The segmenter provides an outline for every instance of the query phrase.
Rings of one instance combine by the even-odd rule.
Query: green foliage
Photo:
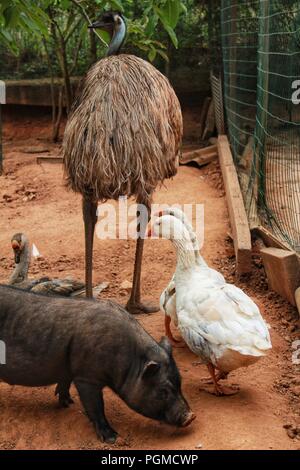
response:
[[[128,44],[136,47],[147,53],[149,58],[153,60],[158,54],[167,59],[166,55],[163,50],[165,47],[153,37],[160,26],[167,32],[175,47],[179,46],[175,30],[181,14],[186,10],[183,0],[147,0],[143,1],[123,0],[42,0],[38,1],[28,0],[1,0],[0,11],[0,22],[1,30],[0,41],[17,52],[16,32],[20,31],[30,33],[34,36],[40,36],[48,37],[50,23],[54,20],[49,17],[49,9],[60,17],[59,24],[67,18],[68,24],[63,31],[68,35],[80,15],[86,21],[105,10],[111,9],[121,11],[128,20]],[[102,40],[105,36],[101,33]],[[138,11],[139,17],[135,17]]]
[[[198,61],[195,51],[207,46],[207,2],[195,0],[30,0],[0,0],[0,70],[3,78],[12,75],[16,78],[38,77],[48,75],[49,57],[51,62],[52,74],[63,76],[61,57],[61,38],[64,44],[67,64],[70,74],[79,75],[84,73],[92,62],[104,55],[109,38],[104,32],[97,30],[97,36],[90,35],[87,25],[107,10],[111,9],[121,11],[126,18],[128,29],[125,51],[139,55],[161,67],[171,58],[173,64],[181,64],[190,63],[194,66]],[[15,53],[15,58],[11,55],[11,51]],[[47,58],[45,46],[48,54]]]
[[[48,32],[47,27],[47,22],[48,18],[42,8],[40,8],[39,2],[33,2],[30,0],[1,0],[0,5],[0,41],[13,50],[16,51],[16,44],[13,33],[19,30],[29,32],[34,36],[42,37],[42,35],[47,36]],[[49,2],[45,0],[44,5]]]

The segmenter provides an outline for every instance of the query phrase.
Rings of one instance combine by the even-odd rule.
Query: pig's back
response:
[[[126,311],[115,303],[108,301],[99,301],[81,300],[58,297],[42,296],[6,286],[0,286],[0,338],[6,345],[7,364],[2,368],[1,376],[6,382],[30,385],[40,385],[57,382],[57,374],[64,374],[66,368],[72,368],[72,376],[83,368],[86,363],[90,364],[87,374],[92,377],[100,363],[104,367],[110,367],[120,359],[119,355],[130,353],[138,343],[143,342],[148,335]],[[32,377],[32,383],[28,383],[29,378]]]

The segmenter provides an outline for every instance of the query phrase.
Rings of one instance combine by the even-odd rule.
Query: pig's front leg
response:
[[[69,390],[71,384],[71,380],[63,380],[65,381],[60,381],[57,385],[55,391],[55,395],[59,394],[59,405],[62,407],[67,408],[70,404],[74,403],[70,395]]]
[[[103,394],[101,390],[98,385],[93,384],[85,382],[79,380],[75,380],[74,382],[79,394],[81,401],[88,416],[95,428],[98,435],[102,441],[109,443],[114,443],[117,437],[117,433],[113,430],[106,419],[104,411],[104,407]]]

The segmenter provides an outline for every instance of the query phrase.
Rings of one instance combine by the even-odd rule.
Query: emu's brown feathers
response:
[[[89,196],[96,200],[116,199],[122,195],[135,196],[138,202],[149,203],[151,195],[158,183],[176,174],[178,156],[182,135],[182,117],[179,103],[174,91],[165,77],[149,63],[133,55],[119,55],[105,58],[96,63],[89,71],[83,82],[81,90],[68,121],[65,132],[63,146],[64,163],[69,187],[73,190]]]

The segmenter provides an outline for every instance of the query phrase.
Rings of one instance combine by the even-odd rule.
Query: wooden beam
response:
[[[251,270],[251,259],[252,257],[251,236],[247,216],[244,206],[243,199],[238,179],[227,136],[221,134],[218,138],[218,149],[219,159],[223,177],[230,220],[234,244],[236,260],[236,271],[238,275],[250,272]]]
[[[267,247],[260,250],[268,281],[269,288],[288,300],[291,304],[296,306],[295,293],[300,284],[300,265],[296,252],[271,247]]]
[[[271,247],[278,248],[291,251],[291,249],[288,245],[283,242],[279,240],[269,231],[264,227],[262,226],[256,226],[252,228],[251,229],[251,233],[253,233],[261,238],[267,247]]]
[[[40,156],[36,158],[37,164],[46,163],[63,163],[63,159],[62,157],[54,156],[55,157],[47,156]]]
[[[200,166],[204,165],[211,162],[212,161],[216,158],[218,154],[218,150],[217,145],[211,145],[211,146],[186,152],[183,153],[181,158],[180,159],[180,164],[185,164],[193,161],[195,162]]]
[[[201,110],[199,121],[199,132],[200,140],[202,136],[204,131],[205,126],[205,122],[207,114],[211,100],[211,97],[206,97],[204,100]]]
[[[299,315],[300,317],[300,287],[298,287],[295,292],[295,299]]]

